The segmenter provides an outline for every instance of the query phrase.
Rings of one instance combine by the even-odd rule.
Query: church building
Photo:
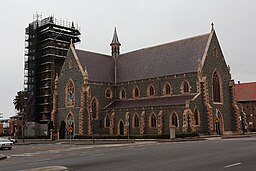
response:
[[[234,133],[239,131],[239,112],[234,95],[234,82],[231,76],[230,70],[223,55],[213,24],[211,31],[208,33],[172,42],[142,49],[122,54],[120,51],[121,42],[120,44],[115,28],[112,41],[110,45],[112,52],[111,56],[77,49],[71,44],[61,71],[55,81],[55,89],[53,95],[53,110],[51,114],[51,118],[55,130],[59,132],[60,138],[66,138],[68,134],[77,135],[135,135],[139,136],[152,135],[166,135],[170,134],[170,128],[175,129],[177,133],[196,132],[200,134],[227,134]]]

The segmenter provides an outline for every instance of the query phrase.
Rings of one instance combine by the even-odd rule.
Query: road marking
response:
[[[48,159],[44,159],[36,161],[30,162],[31,163],[26,163],[26,165],[35,165],[35,164],[48,162],[49,161],[54,159],[49,158]]]
[[[228,168],[240,165],[243,163],[235,163],[233,164],[229,164],[231,165],[224,166],[224,168]]]
[[[97,153],[99,154],[95,154],[89,155],[92,157],[94,157],[104,155],[104,153]]]
[[[27,154],[23,153],[25,154],[17,154],[9,155],[12,157],[30,157],[34,155],[30,154]]]

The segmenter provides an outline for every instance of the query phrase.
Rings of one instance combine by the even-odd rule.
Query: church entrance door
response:
[[[119,126],[119,131],[120,135],[124,135],[124,126],[123,121],[120,121]]]

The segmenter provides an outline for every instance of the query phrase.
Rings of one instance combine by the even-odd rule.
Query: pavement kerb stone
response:
[[[222,139],[237,138],[249,137],[256,136],[256,133],[246,133],[244,134],[222,135],[223,136],[215,135],[201,135],[198,137],[183,138],[169,139],[122,139],[95,139],[95,143],[92,142],[92,139],[72,139],[72,145],[90,145],[109,144],[120,144],[127,143],[144,142],[148,142],[152,141],[159,142],[173,142],[192,141],[212,140]],[[25,139],[25,141],[23,144],[22,140],[18,141],[19,142],[14,145],[21,145],[40,144],[59,144],[57,143],[64,144],[68,144],[70,143],[68,139],[61,140],[57,141],[52,141],[49,139]]]

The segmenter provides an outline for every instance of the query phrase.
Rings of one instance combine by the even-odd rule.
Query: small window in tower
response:
[[[218,52],[216,47],[214,47],[213,50],[213,55],[216,59],[218,56]]]
[[[72,60],[69,60],[69,68],[72,68]]]

